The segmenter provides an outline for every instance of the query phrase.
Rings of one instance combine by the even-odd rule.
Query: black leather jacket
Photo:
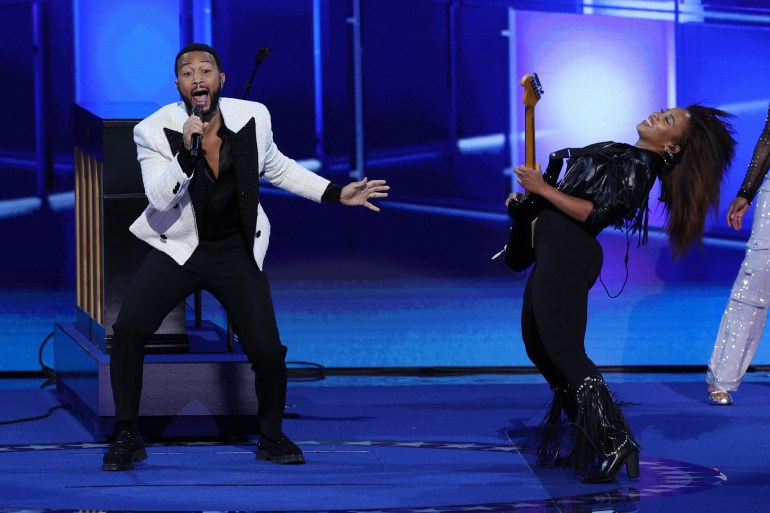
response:
[[[623,143],[605,142],[588,146],[582,151],[591,150],[589,154],[568,159],[566,172],[557,185],[558,189],[572,196],[591,201],[594,207],[583,225],[588,232],[596,235],[609,225],[614,225],[617,229],[626,226],[633,233],[640,231],[642,243],[646,243],[649,193],[655,181],[666,169],[666,163],[660,155],[650,151]]]

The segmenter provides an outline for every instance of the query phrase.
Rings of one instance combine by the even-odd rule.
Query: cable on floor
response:
[[[46,418],[50,416],[55,410],[62,409],[70,409],[70,405],[59,405],[51,408],[44,414],[38,416],[2,421],[0,421],[0,425],[7,425],[20,423],[32,421],[41,420]]]
[[[56,383],[57,376],[54,369],[44,364],[43,359],[43,351],[45,346],[50,339],[54,336],[54,332],[50,332],[46,337],[41,344],[39,348],[38,355],[38,360],[41,370],[41,371],[46,378],[46,381],[42,384],[40,388],[44,388],[52,384]]]

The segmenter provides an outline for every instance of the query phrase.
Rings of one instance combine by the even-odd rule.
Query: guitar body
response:
[[[508,213],[512,222],[507,245],[505,250],[504,261],[507,267],[516,272],[524,271],[534,263],[533,232],[533,223],[537,218],[542,208],[543,201],[540,197],[520,194],[519,197],[509,202]],[[525,106],[525,164],[531,168],[535,168],[534,107],[543,93],[541,85],[537,74],[523,76],[521,84],[525,89],[523,102]]]
[[[511,220],[511,227],[504,257],[505,266],[516,272],[524,271],[534,263],[533,230],[533,224],[541,211],[541,203],[535,196],[527,196],[509,203],[509,216]]]

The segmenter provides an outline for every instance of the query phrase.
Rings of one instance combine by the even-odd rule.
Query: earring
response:
[[[667,166],[671,167],[673,164],[674,159],[674,155],[670,148],[670,146],[665,146],[664,151],[663,158]]]

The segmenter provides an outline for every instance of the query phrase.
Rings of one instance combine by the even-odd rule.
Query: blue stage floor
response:
[[[280,466],[254,460],[254,440],[248,438],[155,440],[148,447],[149,458],[131,472],[104,472],[99,469],[105,445],[94,441],[68,409],[56,408],[48,418],[0,426],[0,512],[97,510],[110,511],[320,511],[444,512],[463,511],[566,512],[626,511],[723,513],[765,511],[770,496],[766,458],[770,445],[765,429],[770,421],[770,376],[752,372],[731,407],[711,407],[706,404],[701,374],[653,374],[607,373],[607,380],[628,406],[625,413],[642,447],[642,478],[605,485],[582,485],[567,470],[537,468],[526,440],[541,416],[550,390],[536,374],[434,377],[331,376],[319,381],[290,383],[285,431],[304,449],[308,462],[305,466]],[[0,379],[1,421],[36,416],[60,405],[40,379]]]

